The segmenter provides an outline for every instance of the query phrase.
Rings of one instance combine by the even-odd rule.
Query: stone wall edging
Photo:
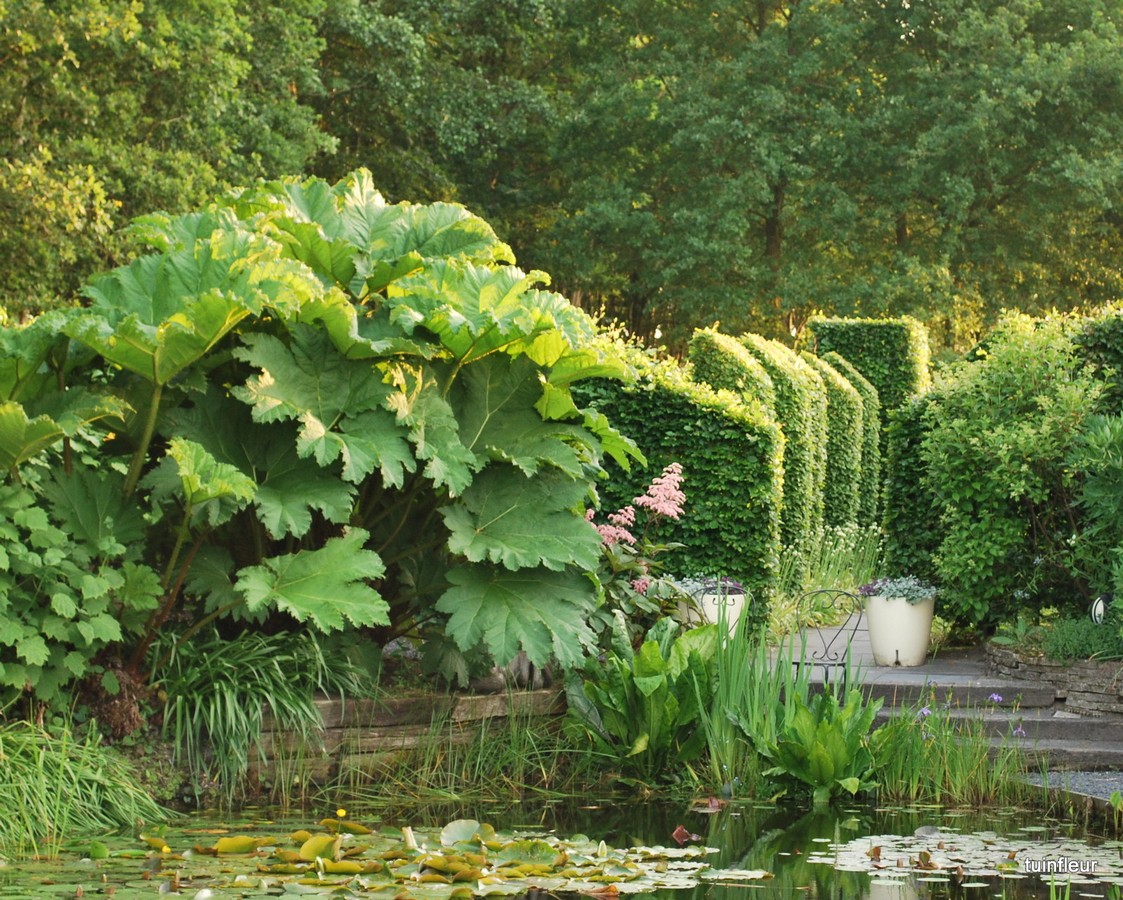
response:
[[[1064,663],[1038,655],[1019,652],[1014,648],[988,644],[986,648],[988,667],[992,673],[1020,679],[1037,679],[1053,685],[1057,692],[1058,699],[1064,699],[1066,710],[1090,716],[1100,716],[1106,713],[1123,715],[1123,661],[1100,661],[1090,660]]]

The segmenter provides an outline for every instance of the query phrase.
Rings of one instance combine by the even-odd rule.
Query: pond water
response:
[[[1123,889],[1123,842],[1088,833],[1079,826],[1022,810],[999,810],[986,815],[927,808],[873,810],[862,806],[820,812],[752,804],[648,804],[630,800],[504,808],[472,805],[351,811],[335,810],[276,816],[251,809],[234,818],[195,815],[139,836],[84,838],[64,846],[57,860],[10,860],[0,868],[0,898],[35,900],[90,897],[137,898],[377,897],[386,900],[463,900],[482,893],[539,899],[584,894],[607,900],[624,893],[646,894],[661,900],[741,900],[749,896],[893,900],[1079,897],[1119,898]]]

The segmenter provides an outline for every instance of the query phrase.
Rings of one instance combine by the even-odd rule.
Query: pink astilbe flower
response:
[[[676,520],[681,517],[686,495],[679,489],[682,482],[682,466],[676,462],[667,466],[660,476],[656,477],[644,495],[634,499],[634,504],[656,513]]]
[[[622,542],[633,546],[636,542],[635,536],[625,528],[612,524],[606,525],[595,525],[596,529],[601,536],[604,543],[609,546]]]
[[[608,518],[610,523],[623,528],[629,528],[635,524],[635,510],[634,506],[629,505],[615,513],[609,514]]]
[[[631,580],[631,583],[633,590],[640,594],[645,594],[651,583],[651,579],[645,576]]]

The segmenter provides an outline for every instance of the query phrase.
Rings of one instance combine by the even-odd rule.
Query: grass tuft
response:
[[[129,764],[114,751],[102,746],[98,732],[91,730],[79,740],[66,725],[51,732],[25,721],[0,725],[0,810],[0,850],[16,856],[57,857],[62,843],[75,833],[92,834],[128,829],[163,821],[167,814],[137,783]]]
[[[163,657],[152,677],[166,695],[164,710],[164,736],[174,742],[176,761],[190,769],[199,791],[212,790],[228,805],[244,793],[245,778],[255,751],[262,750],[262,727],[267,714],[284,730],[308,742],[323,731],[323,723],[315,702],[316,693],[353,697],[370,695],[371,680],[345,656],[325,652],[317,636],[307,631],[269,635],[249,631],[227,641],[213,631],[181,646],[168,640],[153,651]]]

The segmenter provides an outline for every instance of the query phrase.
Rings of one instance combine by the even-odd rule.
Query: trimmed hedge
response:
[[[752,607],[753,619],[764,623],[773,594],[778,564],[783,473],[781,463],[783,435],[763,405],[691,381],[675,363],[640,359],[637,383],[628,386],[600,379],[573,386],[581,404],[594,407],[636,442],[648,460],[648,469],[625,472],[609,464],[611,478],[599,488],[602,508],[618,508],[643,492],[651,474],[676,461],[683,465],[683,489],[687,497],[684,516],[672,532],[658,537],[684,545],[668,554],[668,568],[680,575],[726,575],[737,579],[757,598]]]
[[[807,329],[814,341],[817,353],[821,356],[833,351],[844,357],[877,388],[882,408],[888,412],[897,408],[909,397],[926,389],[930,383],[929,367],[930,355],[927,331],[924,325],[910,316],[891,319],[855,319],[814,317],[808,322]]]
[[[927,413],[936,395],[930,392],[916,395],[904,404],[889,412],[886,423],[887,447],[883,526],[885,537],[886,571],[898,574],[911,574],[930,582],[938,581],[934,558],[942,540],[939,508],[928,478],[924,454],[924,442],[930,428]]]
[[[695,331],[688,348],[688,357],[693,369],[694,380],[705,383],[716,389],[723,389],[757,398],[766,408],[774,413],[776,408],[776,391],[772,380],[765,368],[736,338],[722,334],[713,329]]]
[[[813,368],[787,347],[755,334],[743,334],[738,340],[763,366],[771,378],[776,391],[776,419],[781,425],[786,440],[784,452],[784,499],[781,523],[781,537],[784,545],[793,549],[805,559],[816,546],[823,529],[827,436],[827,398],[823,380]]]
[[[882,424],[880,400],[876,387],[867,379],[845,358],[832,351],[821,357],[844,377],[857,390],[862,402],[862,437],[858,521],[864,525],[877,523],[880,511],[881,491],[881,462],[880,439]]]
[[[802,357],[822,378],[827,397],[827,453],[824,488],[824,524],[830,528],[857,524],[860,501],[863,435],[863,401],[858,392],[847,379],[827,362],[809,353],[803,353]]]

